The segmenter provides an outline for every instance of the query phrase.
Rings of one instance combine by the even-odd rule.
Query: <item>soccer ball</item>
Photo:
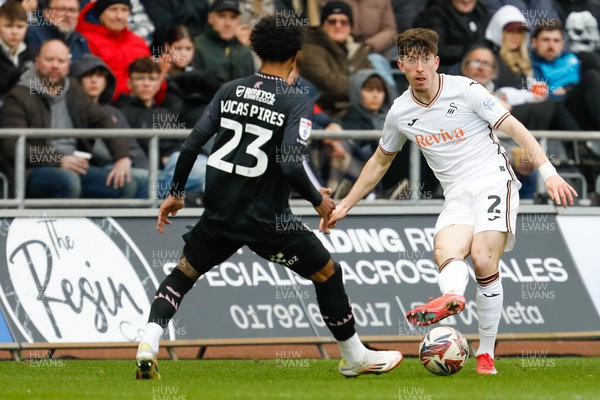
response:
[[[467,341],[459,331],[450,327],[436,327],[427,333],[420,343],[419,350],[420,360],[427,370],[434,374],[442,376],[446,376],[454,374],[461,370],[467,361],[469,353],[469,349]]]

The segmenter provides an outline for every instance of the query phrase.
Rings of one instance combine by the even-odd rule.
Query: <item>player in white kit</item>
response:
[[[429,325],[463,310],[465,305],[464,293],[469,277],[466,256],[471,256],[477,282],[476,300],[478,312],[480,344],[477,354],[477,372],[481,374],[495,374],[494,359],[494,346],[502,310],[503,294],[498,264],[503,252],[514,248],[514,229],[519,203],[518,192],[520,185],[509,163],[508,158],[493,130],[498,129],[508,134],[524,149],[524,153],[544,178],[547,192],[556,203],[566,208],[577,194],[556,172],[536,140],[524,126],[518,121],[479,83],[464,77],[436,73],[440,61],[437,55],[438,35],[432,30],[418,28],[405,31],[398,36],[399,68],[405,75],[410,85],[409,89],[396,99],[386,118],[383,135],[376,151],[364,168],[348,196],[337,206],[327,226],[320,226],[326,232],[347,215],[350,209],[377,185],[406,141],[410,140],[419,147],[444,190],[445,204],[436,224],[434,242],[434,259],[439,268],[438,282],[442,296],[412,310],[407,313],[408,321],[416,325]]]

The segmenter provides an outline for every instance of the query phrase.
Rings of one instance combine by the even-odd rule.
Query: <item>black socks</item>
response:
[[[322,283],[314,283],[317,299],[323,319],[336,340],[341,341],[347,340],[356,333],[354,326],[355,322],[352,312],[351,306],[343,284],[343,275],[341,266],[335,262],[334,267],[335,272],[328,280]]]
[[[184,296],[193,286],[195,282],[190,279],[182,272],[176,268],[163,280],[156,293],[152,303],[148,322],[158,323],[161,327],[165,328],[177,310]]]

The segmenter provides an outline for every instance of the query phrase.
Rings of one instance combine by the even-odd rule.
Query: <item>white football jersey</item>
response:
[[[482,180],[517,180],[505,152],[493,130],[511,114],[487,89],[467,77],[439,74],[440,88],[430,104],[424,104],[414,97],[410,88],[396,99],[386,118],[383,135],[378,146],[386,154],[398,153],[408,138],[419,147],[446,193],[453,188],[467,186]]]

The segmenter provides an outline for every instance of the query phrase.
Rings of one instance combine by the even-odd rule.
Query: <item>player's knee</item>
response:
[[[471,255],[471,257],[476,276],[488,276],[494,273],[498,270],[498,262],[493,255],[486,251],[476,251],[474,250]]]
[[[326,265],[320,270],[309,277],[309,279],[316,283],[323,283],[327,281],[330,277],[334,275],[335,271],[334,264],[334,262],[331,258]]]
[[[331,261],[331,270],[328,269],[326,274],[323,274],[323,280],[318,281],[314,280],[313,282],[316,290],[317,298],[318,299],[324,295],[328,296],[332,295],[334,296],[338,296],[340,292],[344,292],[343,273],[342,268],[340,264],[333,261]]]
[[[444,261],[450,257],[447,257],[447,252],[443,249],[439,247],[436,246],[434,249],[434,260],[438,266],[442,264]]]
[[[192,267],[192,266],[184,255],[182,255],[180,260],[176,268],[180,270],[185,276],[194,282],[198,280],[201,275],[196,269]]]
[[[469,252],[467,248],[448,248],[440,245],[436,243],[434,246],[434,260],[438,266],[442,265],[445,262],[450,259],[460,259],[464,260],[468,256]]]

